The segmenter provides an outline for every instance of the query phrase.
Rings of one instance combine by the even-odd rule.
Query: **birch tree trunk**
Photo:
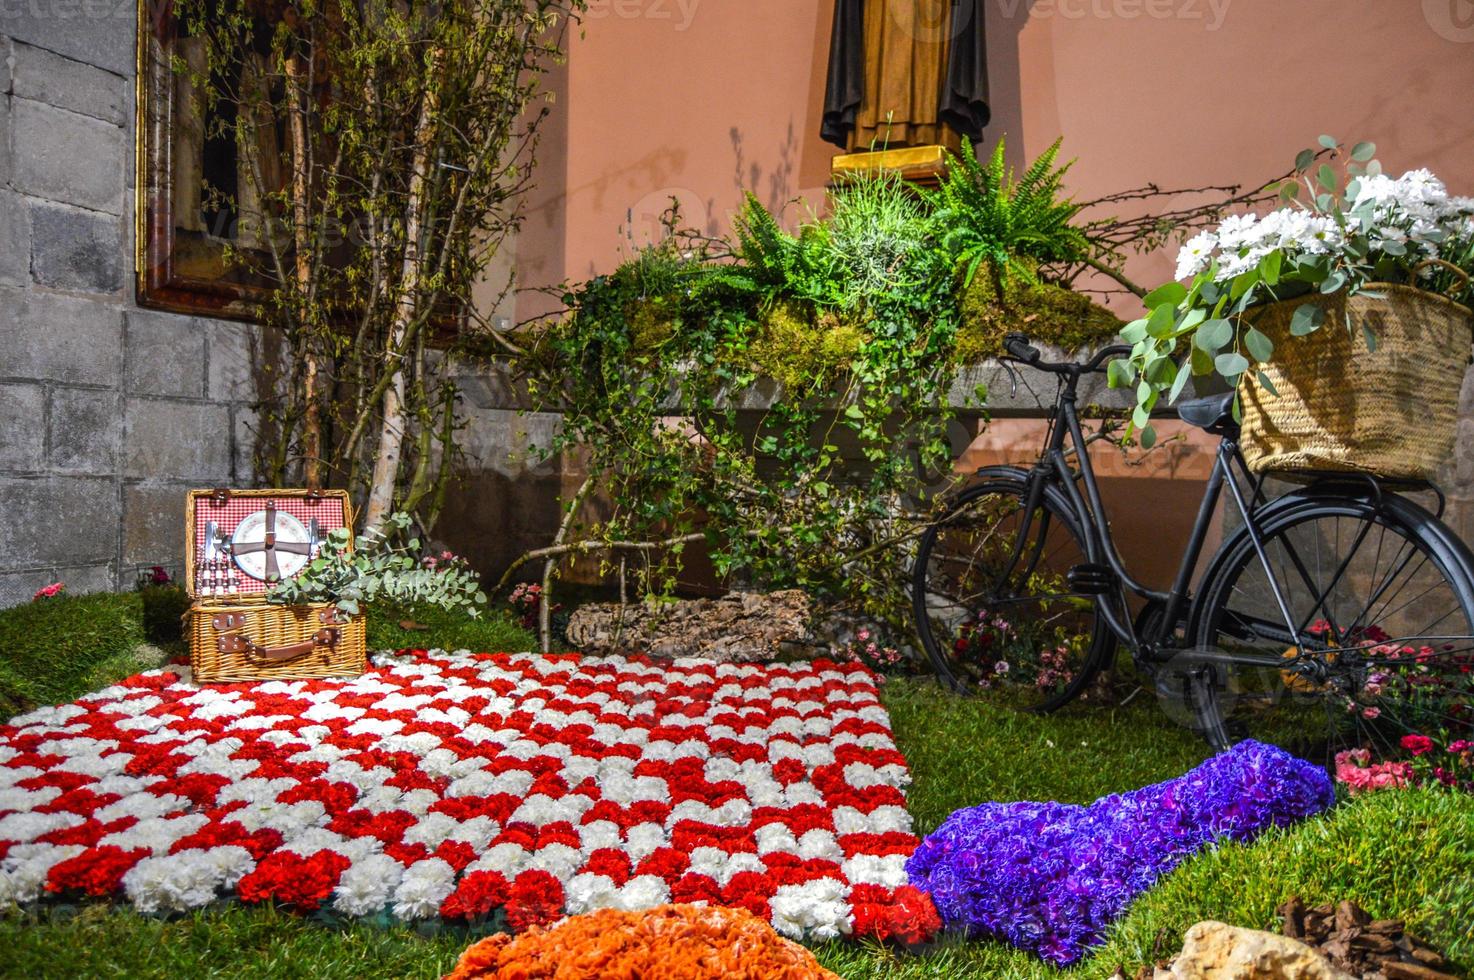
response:
[[[307,69],[301,55],[293,54],[287,59],[286,72],[292,102],[289,117],[293,169],[292,196],[296,283],[301,299],[304,313],[313,275],[311,245],[311,174],[307,128],[307,101],[311,96]],[[318,389],[318,359],[312,344],[311,329],[302,338],[301,355],[304,359],[302,392],[303,402],[303,452],[305,485],[310,489],[322,489],[322,430]]]
[[[436,82],[440,58],[433,50],[427,58],[427,80],[415,129],[413,158],[404,214],[405,243],[396,304],[385,352],[385,369],[391,376],[382,398],[382,421],[379,441],[365,509],[363,525],[366,529],[378,526],[392,511],[406,425],[404,369],[411,327],[419,314],[420,268],[422,262],[424,201],[431,163],[431,146],[438,107]]]

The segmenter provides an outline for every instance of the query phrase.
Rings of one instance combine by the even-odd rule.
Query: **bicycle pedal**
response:
[[[1066,574],[1066,579],[1072,591],[1086,595],[1103,595],[1113,590],[1117,583],[1117,577],[1110,567],[1098,564],[1085,563],[1071,567]]]

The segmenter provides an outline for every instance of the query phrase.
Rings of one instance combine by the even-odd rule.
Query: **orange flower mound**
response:
[[[809,950],[778,935],[769,924],[745,910],[673,903],[637,913],[607,909],[568,918],[550,929],[532,929],[515,937],[503,934],[487,938],[468,949],[446,980],[702,980],[839,980],[836,975],[822,968]]]

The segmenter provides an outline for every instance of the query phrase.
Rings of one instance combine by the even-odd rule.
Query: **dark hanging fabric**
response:
[[[822,139],[846,149],[864,93],[865,79],[865,62],[863,16],[864,0],[836,0],[831,39],[826,91],[821,128]]]
[[[989,120],[988,89],[984,19],[984,0],[953,0],[951,34],[952,39],[939,110],[939,121],[947,124],[967,139],[977,142]]]
[[[984,22],[984,0],[952,0],[950,37],[936,120],[913,120],[918,123],[944,123],[967,139],[978,140],[989,119]],[[851,138],[866,90],[866,74],[875,53],[865,51],[864,0],[836,0],[820,137],[844,149],[850,149]]]

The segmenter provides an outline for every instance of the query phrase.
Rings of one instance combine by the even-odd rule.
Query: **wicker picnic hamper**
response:
[[[293,566],[307,559],[327,532],[352,525],[347,494],[339,490],[191,490],[186,505],[187,543],[184,583],[192,598],[189,629],[192,678],[201,683],[332,677],[361,674],[366,668],[366,626],[362,616],[345,617],[333,604],[290,606],[267,603],[265,596],[275,578],[291,573]]]
[[[1251,371],[1241,382],[1242,448],[1252,471],[1260,473],[1356,472],[1391,479],[1424,480],[1448,460],[1456,434],[1458,401],[1474,337],[1474,312],[1439,295],[1405,285],[1369,283],[1364,294],[1303,297],[1267,305],[1253,317],[1253,323],[1274,342],[1273,360],[1263,367],[1277,395],[1266,388]],[[1312,335],[1294,338],[1288,329],[1295,309],[1305,302],[1317,302],[1326,312],[1326,323]],[[1368,350],[1363,325],[1376,337],[1375,350]]]

